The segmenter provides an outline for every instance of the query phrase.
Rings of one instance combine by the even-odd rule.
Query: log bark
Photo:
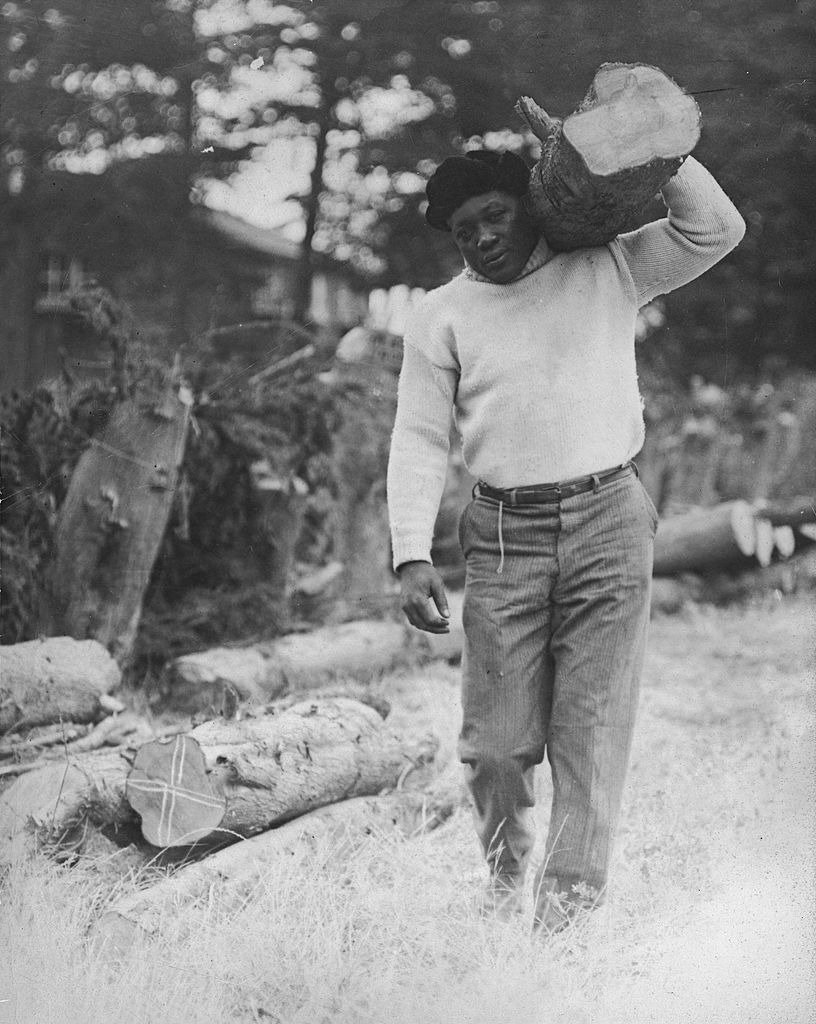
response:
[[[372,708],[350,699],[303,702],[278,715],[245,720],[208,722],[188,733],[200,744],[210,781],[227,802],[220,828],[212,835],[219,840],[253,835],[326,804],[395,787],[410,771],[433,761],[437,743],[432,737],[406,738],[394,732]],[[53,763],[19,778],[0,798],[0,862],[32,839],[59,846],[72,843],[87,825],[131,838],[139,820],[125,799],[126,783],[132,765],[119,751],[100,751]]]
[[[696,102],[659,69],[645,65],[612,63],[601,66],[580,108],[563,122],[550,116],[528,97],[521,98],[515,108],[542,143],[542,154],[532,173],[530,185],[531,209],[551,248],[563,251],[606,244],[617,235],[638,225],[644,208],[698,143],[700,128],[700,114]]]
[[[463,639],[460,595],[450,594],[451,629],[449,634],[434,636],[416,630],[406,624],[389,621],[365,620],[324,627],[307,633],[289,635],[272,642],[245,648],[217,648],[180,657],[169,664],[159,683],[157,697],[165,707],[192,713],[212,706],[219,708],[228,689],[235,690],[241,700],[262,704],[283,693],[319,687],[347,677],[364,682],[405,664],[436,659],[453,660],[461,655]]]
[[[41,631],[47,635],[64,633],[79,638],[93,638],[108,648],[120,664],[127,663],[141,616],[142,600],[170,513],[189,423],[189,403],[168,390],[158,405],[145,410],[133,399],[117,406],[106,429],[82,455],[73,474],[66,499],[60,511],[55,538],[55,556],[48,572],[47,594],[41,618]]]
[[[336,851],[338,843],[348,847],[372,834],[396,830],[408,835],[432,829],[448,818],[461,801],[461,791],[453,787],[431,795],[413,792],[402,792],[384,796],[359,797],[313,811],[282,826],[224,849],[203,860],[185,867],[152,887],[129,895],[113,904],[93,927],[92,937],[103,945],[107,954],[126,955],[137,941],[158,933],[165,918],[178,906],[204,897],[234,900],[266,878],[276,862],[293,857],[307,857],[316,848],[329,844]]]
[[[796,527],[809,523],[816,523],[816,497],[801,496],[767,503],[758,508],[758,515],[766,519],[774,526],[785,526]]]
[[[83,723],[93,721],[106,714],[103,698],[121,683],[121,672],[116,662],[100,643],[94,640],[77,640],[67,636],[53,636],[48,638],[0,647],[0,732],[63,721]]]
[[[660,522],[654,549],[654,576],[668,576],[685,572],[705,572],[723,567],[745,565],[747,559],[756,553],[756,535],[754,511],[746,501],[735,501],[666,518]]]

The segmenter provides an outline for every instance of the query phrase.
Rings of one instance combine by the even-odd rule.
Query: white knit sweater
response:
[[[744,220],[713,178],[692,156],[662,190],[669,215],[600,247],[553,255],[542,239],[521,275],[510,283],[495,284],[467,269],[449,283],[430,292],[415,307],[405,333],[404,355],[388,473],[388,495],[394,566],[413,560],[429,561],[434,525],[444,485],[452,414],[461,437],[465,464],[474,476],[498,488],[560,481],[613,467],[633,457],[643,445],[644,425],[635,364],[635,326],[638,307],[698,277],[738,244],[744,233]]]

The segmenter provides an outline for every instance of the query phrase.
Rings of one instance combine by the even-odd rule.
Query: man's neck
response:
[[[537,243],[520,273],[508,283],[512,283],[525,277],[544,266],[554,255],[544,237],[542,236]],[[466,263],[464,271],[465,276],[469,279],[486,283],[498,283],[474,270],[470,265]]]

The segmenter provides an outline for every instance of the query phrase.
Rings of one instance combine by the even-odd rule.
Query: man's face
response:
[[[496,283],[506,283],[514,279],[524,267],[538,240],[538,233],[524,207],[522,200],[515,196],[501,191],[493,191],[468,199],[450,216],[449,223],[454,241],[467,264],[478,273]]]

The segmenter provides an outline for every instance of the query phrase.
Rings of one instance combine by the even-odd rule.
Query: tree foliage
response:
[[[698,97],[705,127],[698,153],[736,200],[750,227],[741,248],[720,267],[667,301],[659,355],[667,371],[686,376],[692,367],[724,380],[733,372],[753,373],[770,358],[812,366],[813,266],[807,227],[814,215],[812,180],[816,150],[811,69],[814,40],[812,0],[714,0],[696,8],[681,0],[644,5],[638,0],[553,0],[545,5],[528,0],[139,0],[120,6],[105,0],[11,0],[4,7],[1,230],[5,253],[2,312],[7,325],[31,306],[31,280],[42,239],[56,237],[110,275],[117,268],[144,275],[151,266],[154,285],[174,285],[180,300],[172,319],[183,322],[195,275],[206,278],[190,227],[190,210],[204,200],[213,181],[235,175],[285,140],[302,144],[314,165],[309,185],[291,195],[291,210],[305,225],[299,307],[302,314],[314,250],[325,251],[391,283],[432,286],[445,279],[457,262],[446,238],[426,230],[422,217],[423,183],[439,158],[473,141],[511,145],[533,159],[536,153],[512,109],[516,97],[528,93],[559,116],[574,110],[598,66],[607,59],[656,63]]]

